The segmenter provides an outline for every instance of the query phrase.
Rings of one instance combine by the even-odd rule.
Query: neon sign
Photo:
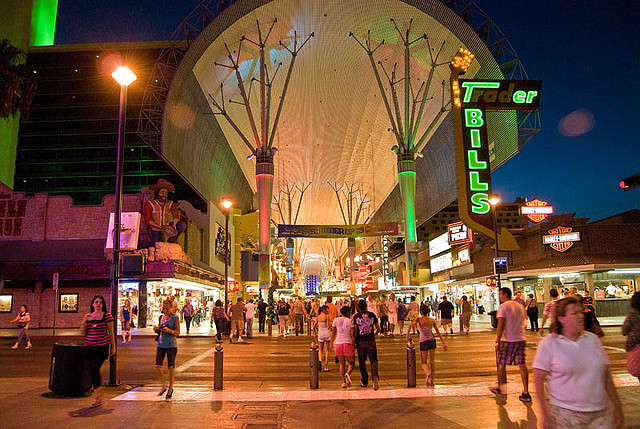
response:
[[[538,110],[541,86],[541,81],[504,80],[477,80],[459,79],[452,73],[451,88],[455,98],[459,103],[454,103],[454,121],[458,170],[458,196],[460,217],[466,225],[486,235],[493,234],[493,222],[490,205],[488,201],[491,191],[491,171],[487,127],[486,110],[510,110],[533,111]]]
[[[559,252],[564,252],[573,246],[574,242],[580,241],[580,232],[574,232],[572,227],[567,227],[559,226],[548,231],[549,235],[545,235],[541,238],[544,245],[548,244],[550,247]]]
[[[548,215],[553,214],[553,207],[547,205],[547,202],[536,199],[531,201],[527,201],[524,205],[520,207],[520,213],[526,216],[531,221],[535,223],[539,223],[546,219]]]

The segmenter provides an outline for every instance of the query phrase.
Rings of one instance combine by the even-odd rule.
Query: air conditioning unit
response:
[[[141,275],[145,273],[146,269],[146,257],[142,254],[122,254],[120,257],[120,275],[126,276]]]

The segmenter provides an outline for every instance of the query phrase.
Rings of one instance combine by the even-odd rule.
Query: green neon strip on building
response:
[[[405,228],[406,238],[408,242],[415,242],[417,239],[416,232],[415,199],[416,177],[416,171],[404,171],[399,173],[398,172],[401,194],[403,198],[405,217]]]
[[[34,0],[33,2],[31,26],[30,45],[33,46],[49,46],[54,44],[56,22],[57,16],[58,0]]]

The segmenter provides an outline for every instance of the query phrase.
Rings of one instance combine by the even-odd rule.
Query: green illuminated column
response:
[[[416,176],[415,160],[412,152],[407,152],[398,154],[398,171],[399,183],[403,207],[405,223],[405,248],[407,271],[407,276],[409,285],[418,285],[419,281],[417,267],[418,254],[417,249],[415,208]]]
[[[30,37],[30,46],[49,46],[54,44],[55,31],[57,15],[58,0],[34,0],[32,8],[31,30]]]

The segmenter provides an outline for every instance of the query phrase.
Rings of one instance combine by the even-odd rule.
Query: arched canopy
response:
[[[376,54],[389,71],[395,62],[402,62],[402,46],[391,22],[392,17],[403,30],[411,19],[413,35],[427,34],[432,49],[439,49],[444,41],[442,58],[450,59],[459,47],[467,47],[477,56],[466,77],[503,78],[502,72],[486,46],[461,18],[439,1],[363,0],[238,0],[213,20],[188,51],[173,82],[165,110],[162,153],[210,200],[216,202],[222,194],[234,195],[240,207],[247,208],[255,188],[255,160],[246,160],[250,152],[234,130],[222,117],[215,115],[208,96],[220,97],[220,83],[233,102],[225,104],[231,116],[248,136],[251,132],[237,88],[237,82],[230,70],[214,63],[229,64],[225,48],[236,49],[242,35],[256,41],[256,20],[265,30],[276,17],[268,59],[273,74],[278,63],[282,65],[272,89],[274,96],[273,118],[291,56],[277,42],[290,43],[296,31],[299,36],[315,35],[297,58],[274,144],[280,150],[275,158],[275,193],[286,183],[312,182],[305,195],[298,221],[302,224],[341,224],[342,219],[335,193],[327,182],[354,184],[367,194],[371,202],[367,216],[377,212],[379,220],[398,220],[394,196],[397,192],[396,158],[390,149],[395,143],[385,108],[366,53],[348,33],[352,32],[362,38],[371,30],[372,40],[385,43]],[[434,138],[426,141],[423,151],[426,157],[418,160],[418,205],[426,207],[422,212],[436,212],[454,199],[456,186],[451,122],[445,114],[433,129]],[[493,169],[518,151],[516,114],[500,112],[492,114],[489,131],[494,152]],[[448,101],[448,66],[437,68],[432,90],[433,99],[427,107],[422,128],[426,128],[441,107],[442,93]],[[426,80],[429,66],[426,44],[420,42],[412,51],[412,74]],[[242,77],[256,76],[258,60],[255,49],[245,42],[246,53],[241,58]],[[254,81],[251,101],[257,111],[258,88]]]

